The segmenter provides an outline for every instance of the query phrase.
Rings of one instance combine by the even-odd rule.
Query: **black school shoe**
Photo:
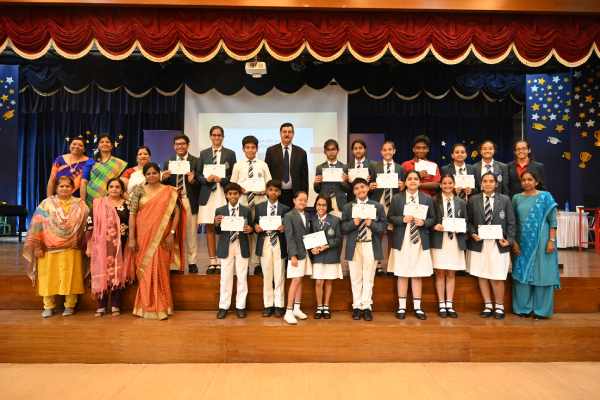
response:
[[[274,314],[277,317],[283,317],[285,315],[286,309],[282,307],[275,307]]]
[[[317,308],[314,315],[314,319],[321,319],[323,315],[323,310],[321,308]]]
[[[236,309],[236,314],[238,318],[246,318],[247,314],[246,309]]]
[[[400,309],[399,309],[395,312],[395,316],[397,319],[404,320],[406,317],[406,309],[402,308]]]
[[[367,309],[363,311],[363,319],[366,321],[372,321],[373,319],[373,314],[371,310],[369,309]]]
[[[362,313],[360,309],[353,309],[352,318],[354,320],[359,320],[361,319],[361,315]]]
[[[480,317],[484,318],[488,318],[494,315],[494,310],[486,307],[480,313]]]
[[[273,307],[267,307],[263,309],[262,317],[270,317],[274,314],[275,310],[275,308]]]
[[[495,309],[494,312],[494,318],[499,320],[503,320],[505,318],[505,314],[504,310],[499,309]]]
[[[261,265],[259,265],[255,267],[254,271],[254,275],[257,276],[261,276],[263,275],[262,270],[262,269]]]
[[[197,274],[198,272],[198,268],[196,264],[189,264],[188,267],[188,272],[191,274]]]
[[[224,309],[219,309],[217,313],[217,319],[225,319],[227,315],[228,310]]]
[[[427,318],[426,313],[421,309],[418,309],[414,310],[415,317],[420,320],[426,320]]]
[[[322,310],[323,318],[324,319],[331,319],[331,313],[329,308],[327,307]]]
[[[215,273],[215,266],[213,265],[209,265],[207,268],[206,273],[207,275],[211,275]]]

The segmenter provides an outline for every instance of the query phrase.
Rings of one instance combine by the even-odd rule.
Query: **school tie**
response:
[[[366,221],[364,220],[362,220],[359,226],[358,231],[357,240],[360,242],[366,241],[368,232],[367,231]]]
[[[329,194],[330,199],[335,197],[335,192],[332,190]],[[335,168],[336,165],[332,163],[329,163],[329,168]]]
[[[410,239],[413,244],[415,244],[419,243],[420,237],[419,239],[419,234],[417,225],[413,222],[411,222],[410,225]],[[411,204],[416,204],[416,200],[413,194],[410,199]]]
[[[216,150],[214,150],[212,156],[212,165],[217,164],[217,157],[218,151]],[[211,187],[211,191],[215,191],[217,188],[217,186],[215,182],[213,182]]]
[[[231,243],[238,239],[239,234],[240,233],[236,231],[230,233],[230,237],[229,239]],[[238,207],[236,207],[231,210],[231,216],[236,216],[237,208]]]
[[[448,199],[447,202],[447,209],[446,207],[447,213],[447,217],[450,218],[454,218],[453,210],[452,205],[451,199]],[[451,239],[453,239],[454,233],[452,232],[448,232],[448,237]]]
[[[486,195],[485,198],[484,212],[485,216],[485,224],[490,225],[492,224],[492,216],[493,212],[491,202],[491,196]]]
[[[357,168],[362,168],[363,166],[363,164],[361,160],[360,163],[359,161],[356,167]]]
[[[290,178],[290,159],[289,155],[288,146],[285,146],[284,150],[283,169],[283,182],[285,183],[289,182]]]
[[[178,174],[176,177],[176,187],[178,191],[180,194],[184,194],[184,175]],[[182,159],[181,157],[177,157],[177,161],[182,161]]]
[[[486,172],[487,173],[491,172],[492,165],[491,164],[487,164],[486,166],[485,164]]]
[[[459,170],[459,175],[465,175],[466,169],[465,171],[465,167],[461,167]]]
[[[270,232],[269,233],[270,242],[273,248],[274,247],[275,247],[277,243],[277,233],[276,231],[272,231]],[[276,214],[276,206],[275,204],[270,206],[270,216],[275,216]]]
[[[321,218],[319,218],[319,230],[323,230],[325,226],[325,217]]]
[[[388,207],[388,210],[391,204],[392,193],[393,189],[389,188],[387,189],[385,189],[384,200],[387,209]],[[391,163],[387,163],[386,173],[391,173]]]
[[[254,200],[255,194],[252,192],[248,192],[247,196],[248,206],[251,208],[255,207],[254,206]],[[249,179],[254,177],[253,160],[248,160],[249,165],[248,170],[248,175]]]

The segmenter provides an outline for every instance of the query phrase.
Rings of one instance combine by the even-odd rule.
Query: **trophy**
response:
[[[594,146],[599,147],[600,147],[600,130],[596,130],[594,134],[594,138],[597,140],[594,142]]]
[[[585,152],[580,152],[579,158],[580,158],[579,168],[585,168],[587,167],[586,163],[589,162],[592,157],[592,154],[588,152],[584,151]]]

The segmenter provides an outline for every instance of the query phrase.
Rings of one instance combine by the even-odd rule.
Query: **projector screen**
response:
[[[259,139],[259,158],[263,160],[267,147],[279,143],[279,126],[285,122],[291,122],[295,128],[295,135],[293,143],[305,149],[308,159],[310,184],[309,202],[313,202],[316,195],[311,189],[316,165],[324,161],[323,145],[326,140],[332,138],[337,140],[340,145],[339,159],[346,162],[347,130],[347,94],[337,86],[329,86],[322,90],[316,90],[306,87],[293,94],[287,94],[274,90],[263,96],[255,96],[244,89],[235,95],[226,96],[214,91],[202,94],[198,94],[186,87],[185,110],[185,132],[191,139],[190,153],[198,155],[201,150],[210,146],[209,128],[214,125],[221,125],[225,131],[224,146],[235,151],[238,160],[244,159],[241,143],[243,136],[254,135]]]

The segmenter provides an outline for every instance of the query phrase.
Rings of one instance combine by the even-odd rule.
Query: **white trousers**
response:
[[[373,250],[371,242],[357,242],[353,258],[349,263],[349,268],[353,299],[353,309],[358,309],[363,310],[372,308],[372,295],[377,262],[374,257]]]
[[[275,247],[272,246],[268,235],[264,237],[264,242],[260,259],[263,273],[263,297],[264,307],[276,307],[283,308],[285,299],[284,290],[285,292],[285,264],[281,257],[281,250],[279,238]]]
[[[220,283],[220,288],[219,309],[229,309],[231,302],[234,274],[237,276],[236,297],[236,309],[246,309],[246,300],[248,292],[247,278],[248,270],[248,258],[242,257],[239,241],[238,239],[229,245],[229,252],[228,257],[224,259],[220,259],[221,266]]]
[[[189,264],[196,264],[197,258],[197,214],[192,214],[190,203],[188,197],[183,197],[182,201],[186,215],[186,262],[189,266]],[[179,269],[172,266],[171,269]]]

